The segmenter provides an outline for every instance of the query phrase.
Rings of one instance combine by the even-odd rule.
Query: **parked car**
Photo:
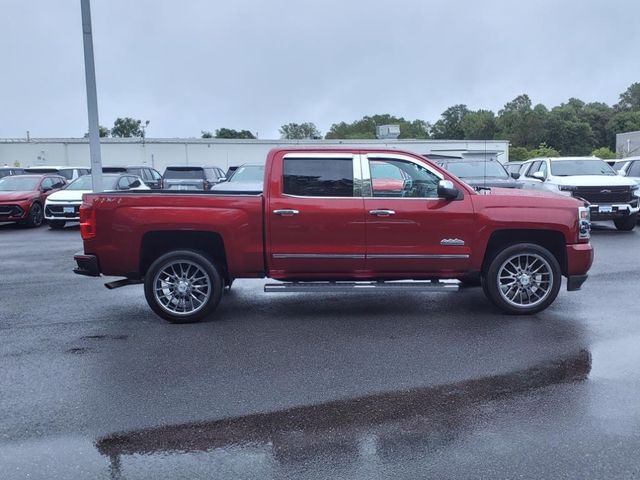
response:
[[[43,220],[43,207],[48,196],[54,193],[66,185],[66,179],[58,175],[26,175],[6,176],[0,179],[0,222],[15,222],[32,227],[37,227],[41,225]]]
[[[219,167],[199,166],[168,166],[163,175],[163,188],[167,190],[208,190],[214,185],[226,180],[224,172]]]
[[[518,182],[519,173],[513,173],[509,174],[499,162],[493,160],[485,161],[458,159],[445,160],[440,159],[437,163],[469,185],[477,189],[497,187],[504,188],[522,188],[522,183]]]
[[[619,176],[613,168],[602,160],[596,157],[558,157],[554,158],[539,158],[528,160],[522,168],[524,188],[550,191],[555,193],[582,199],[588,203],[592,220],[612,220],[618,230],[629,231],[636,227],[639,209],[640,193],[638,184],[631,179]]]
[[[0,178],[7,176],[19,175],[24,174],[24,170],[20,168],[12,167],[0,167]]]
[[[155,169],[145,165],[132,165],[130,166],[103,166],[102,171],[105,173],[127,173],[135,175],[141,178],[148,187],[152,189],[162,189],[162,175]]]
[[[211,187],[211,191],[226,192],[262,192],[264,183],[264,164],[256,165],[246,164],[236,168],[232,176],[225,181]]]
[[[640,184],[640,157],[630,157],[618,161],[614,164],[613,168],[617,171],[618,175],[632,179]]]
[[[83,167],[55,166],[38,166],[36,167],[28,167],[24,169],[25,173],[54,173],[62,176],[69,182],[78,178],[83,175],[90,173],[90,169]]]
[[[581,200],[550,194],[496,188],[481,194],[422,156],[396,150],[367,150],[361,147],[352,149],[285,148],[270,151],[265,162],[265,191],[261,194],[187,194],[165,192],[85,194],[80,211],[80,227],[85,253],[75,255],[76,273],[91,276],[107,275],[125,278],[107,283],[110,289],[143,282],[146,300],[155,313],[173,323],[200,321],[215,310],[224,289],[236,278],[272,278],[278,282],[264,285],[267,292],[322,292],[385,291],[452,291],[459,290],[459,283],[439,280],[459,280],[467,284],[479,279],[489,300],[509,314],[531,314],[547,308],[556,298],[565,275],[569,292],[581,288],[593,259],[587,210]],[[403,198],[378,194],[371,188],[378,175],[370,164],[395,166],[410,178]]]
[[[45,203],[45,220],[51,229],[62,229],[67,222],[79,221],[79,208],[82,202],[82,196],[83,194],[92,192],[92,177],[89,175],[85,175],[68,184],[64,189],[50,196]],[[110,174],[103,174],[103,187],[104,191],[149,190],[149,188],[138,176],[127,174],[112,173]]]
[[[518,179],[520,175],[520,171],[524,162],[525,161],[511,161],[504,164],[503,165],[503,166],[508,173],[513,176],[513,174],[518,174],[518,177],[512,177],[517,180]]]

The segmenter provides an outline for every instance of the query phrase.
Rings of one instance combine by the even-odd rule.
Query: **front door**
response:
[[[364,203],[360,189],[360,162],[357,153],[290,153],[273,159],[272,166],[273,175],[269,181],[270,194],[266,210],[269,277],[279,279],[332,279],[357,277],[364,270],[365,252],[365,236]]]
[[[473,231],[473,207],[467,195],[457,200],[446,200],[438,197],[437,192],[438,183],[443,177],[441,173],[415,158],[400,154],[370,154],[362,157],[363,176],[366,187],[364,203],[367,242],[366,269],[372,273],[383,274],[391,278],[426,278],[431,273],[454,272],[465,272],[469,266]]]

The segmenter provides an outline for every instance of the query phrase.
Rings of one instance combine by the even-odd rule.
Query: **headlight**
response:
[[[632,194],[636,196],[636,197],[640,197],[640,185],[634,185],[636,186],[632,186],[631,189]]]
[[[581,240],[588,240],[590,237],[591,224],[590,221],[590,211],[588,207],[578,207],[578,228],[579,226],[578,238]]]

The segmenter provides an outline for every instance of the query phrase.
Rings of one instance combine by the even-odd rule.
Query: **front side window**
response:
[[[285,158],[283,173],[283,194],[302,196],[333,197],[353,197],[354,178],[353,173],[353,160],[349,158]]]
[[[371,178],[374,197],[432,198],[438,198],[437,190],[440,177],[425,167],[409,161],[383,158],[378,158],[370,161]]]
[[[629,168],[628,171],[627,175],[633,177],[640,177],[640,161],[634,161]]]

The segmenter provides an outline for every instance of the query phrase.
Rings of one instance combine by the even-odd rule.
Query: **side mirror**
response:
[[[438,197],[443,198],[449,200],[453,200],[458,198],[460,193],[459,191],[450,180],[439,180],[437,190]]]
[[[520,177],[521,176],[520,173],[516,172],[511,172],[510,175],[514,180],[518,180]]]
[[[617,171],[617,173],[618,175],[623,177],[627,176],[626,172],[623,170],[621,169]]]
[[[532,177],[542,181],[544,181],[546,180],[546,176],[543,172],[539,171],[532,173]]]
[[[220,183],[228,181],[226,177],[219,177],[215,182],[216,183]]]

